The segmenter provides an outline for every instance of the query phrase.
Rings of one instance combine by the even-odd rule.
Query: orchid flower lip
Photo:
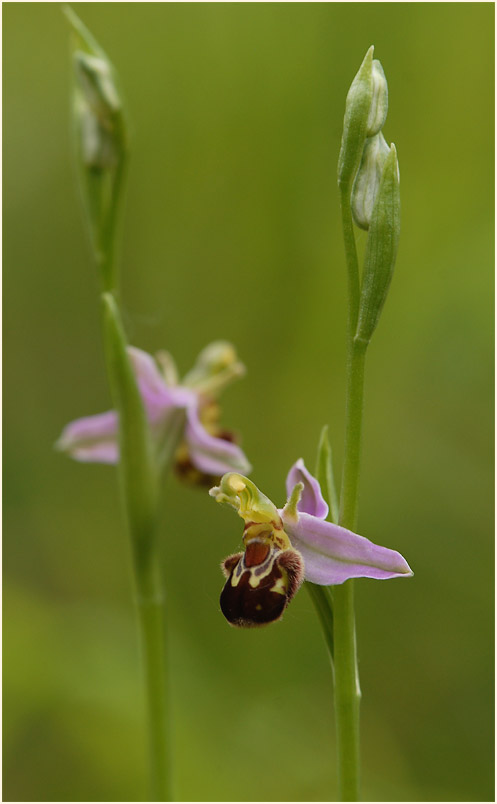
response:
[[[191,464],[205,476],[219,477],[227,472],[234,471],[247,473],[252,469],[243,451],[217,427],[205,426],[202,420],[204,410],[210,401],[203,396],[206,387],[214,398],[228,381],[225,376],[222,382],[218,381],[219,369],[207,361],[196,366],[196,376],[201,382],[204,369],[207,374],[200,390],[180,384],[170,386],[153,357],[140,349],[129,346],[128,352],[136,377],[153,439],[158,442],[172,425],[174,412],[180,410],[186,412],[182,437],[188,448]],[[66,425],[55,447],[79,461],[115,464],[119,460],[118,438],[118,418],[114,410],[101,414],[81,418]],[[223,342],[225,362],[220,366],[223,372],[230,359],[237,364],[235,351]],[[215,344],[209,355],[217,356],[219,349]]]

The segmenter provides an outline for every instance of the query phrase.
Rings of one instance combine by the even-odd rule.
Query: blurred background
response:
[[[346,90],[372,42],[389,82],[390,106],[384,134],[398,146],[402,195],[402,240],[392,289],[368,357],[359,532],[404,554],[416,573],[412,580],[356,582],[362,708],[363,798],[370,801],[493,800],[493,182],[493,4],[311,3],[252,4],[78,3],[74,7],[115,63],[127,97],[134,135],[122,243],[122,289],[129,340],[145,350],[169,349],[185,373],[204,344],[220,337],[234,341],[250,372],[224,395],[224,423],[243,431],[243,444],[254,466],[253,479],[277,504],[283,504],[285,473],[299,456],[312,468],[321,426],[329,422],[337,476],[343,452],[346,292],[336,175]],[[112,467],[76,464],[52,449],[66,422],[110,407],[100,339],[97,284],[79,203],[71,154],[69,30],[58,4],[13,3],[3,6],[4,62],[4,800],[142,800],[146,795],[143,707],[129,560]],[[161,542],[168,589],[178,798],[185,800],[330,800],[336,796],[335,740],[328,659],[313,607],[304,588],[279,624],[250,633],[229,628],[219,610],[220,560],[240,547],[241,522],[202,492],[185,488],[170,478]]]

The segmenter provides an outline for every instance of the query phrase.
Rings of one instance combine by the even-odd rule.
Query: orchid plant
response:
[[[354,532],[356,528],[366,352],[386,299],[396,259],[400,227],[399,173],[395,145],[388,146],[382,132],[388,109],[388,87],[381,63],[373,58],[373,46],[368,51],[348,92],[338,170],[338,177],[348,278],[348,343],[345,452],[340,500],[335,490],[327,428],[323,429],[318,451],[316,478],[311,475],[300,458],[290,470],[286,482],[288,499],[283,509],[279,509],[246,477],[230,472],[209,493],[219,502],[231,506],[245,522],[243,536],[244,552],[229,556],[221,565],[226,578],[220,601],[223,613],[231,625],[242,627],[261,626],[279,619],[305,578],[328,645],[334,677],[340,799],[350,801],[359,799],[359,712],[360,692],[356,652],[353,580],[362,577],[378,579],[409,577],[413,574],[405,559],[396,551],[379,546]],[[368,232],[363,269],[360,273],[353,224]]]
[[[151,801],[172,801],[164,593],[158,550],[157,526],[164,472],[171,471],[190,485],[211,486],[210,496],[234,509],[244,522],[243,550],[225,559],[222,566],[226,579],[221,595],[221,610],[230,624],[240,627],[261,626],[278,620],[304,581],[311,595],[328,645],[334,675],[340,793],[342,800],[357,800],[359,793],[359,698],[352,580],[359,578],[388,579],[413,575],[401,553],[376,544],[356,532],[365,360],[366,352],[386,298],[396,258],[399,233],[399,177],[395,146],[388,146],[382,132],[386,117],[388,94],[383,69],[370,48],[352,84],[347,97],[338,173],[349,290],[349,311],[345,453],[340,500],[335,489],[327,427],[322,432],[314,477],[301,459],[292,466],[286,480],[287,502],[280,510],[246,475],[252,469],[234,434],[220,425],[219,393],[246,372],[232,344],[219,340],[204,348],[190,372],[180,379],[172,356],[164,351],[154,356],[128,344],[121,319],[115,254],[128,156],[128,128],[116,71],[105,53],[71,8],[64,8],[72,28],[74,77],[73,103],[76,152],[82,198],[101,287],[103,338],[113,409],[73,421],[64,428],[56,447],[77,461],[117,464],[131,548],[148,713],[151,786]],[[353,224],[368,231],[363,270],[359,271]]]
[[[128,532],[130,539],[148,716],[150,771],[150,800],[158,801],[173,800],[170,755],[170,711],[167,664],[165,595],[158,549],[157,528],[164,474],[170,470],[189,485],[210,486],[228,471],[249,472],[251,467],[233,432],[221,427],[218,397],[225,387],[246,372],[232,345],[224,341],[213,342],[202,351],[190,372],[180,382],[173,358],[166,352],[159,352],[155,357],[127,343],[118,302],[118,275],[115,255],[128,157],[128,127],[117,74],[106,54],[71,8],[64,8],[73,32],[74,87],[72,93],[76,158],[83,205],[101,288],[101,303],[104,345],[113,409],[101,414],[81,418],[65,426],[56,447],[78,461],[117,464]]]

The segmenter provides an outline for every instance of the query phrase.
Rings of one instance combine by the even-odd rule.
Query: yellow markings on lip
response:
[[[259,586],[261,582],[266,576],[270,574],[273,569],[276,556],[274,556],[272,560],[268,561],[268,565],[266,569],[263,573],[256,575],[255,571],[258,567],[251,568],[245,566],[242,572],[241,558],[231,577],[231,586],[235,587],[238,586],[240,579],[248,571],[250,575],[248,583],[254,589]]]
[[[255,576],[255,572],[250,568],[250,573],[249,584],[252,588],[256,588],[266,576],[270,574],[273,569],[276,556],[270,561],[269,560],[268,566],[265,572]]]
[[[277,579],[274,585],[270,588],[270,592],[281,594],[285,596],[287,595],[288,588],[287,577],[284,577],[287,575],[282,568],[280,568],[284,574],[283,576]]]

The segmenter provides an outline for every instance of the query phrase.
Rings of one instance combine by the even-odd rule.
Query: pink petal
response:
[[[113,410],[97,415],[78,419],[72,422],[65,427],[55,447],[67,453],[76,460],[84,462],[93,462],[115,464],[118,459],[118,446],[117,442],[118,422],[117,415]]]
[[[306,513],[300,513],[297,522],[289,518],[283,517],[284,526],[294,548],[301,552],[305,565],[305,578],[320,585],[333,585],[340,584],[351,578],[366,577],[378,579],[386,579],[403,576],[409,577],[413,574],[405,559],[396,551],[375,544],[369,540],[335,524],[319,519]]]
[[[209,434],[202,425],[198,417],[198,412],[196,406],[192,405],[187,410],[186,440],[189,446],[191,461],[197,469],[206,474],[219,475],[235,471],[247,475],[251,470],[251,466],[240,447],[235,444]]]
[[[194,392],[181,386],[168,386],[165,381],[153,357],[142,350],[129,346],[128,352],[137,380],[140,392],[146,409],[149,422],[153,425],[163,418],[166,412],[171,409],[185,408],[198,402]]]
[[[298,510],[322,519],[326,518],[328,511],[328,505],[323,498],[319,482],[310,473],[305,466],[303,459],[299,459],[292,467],[289,472],[286,481],[286,488],[288,497],[297,483],[303,483],[304,486],[298,506]]]

